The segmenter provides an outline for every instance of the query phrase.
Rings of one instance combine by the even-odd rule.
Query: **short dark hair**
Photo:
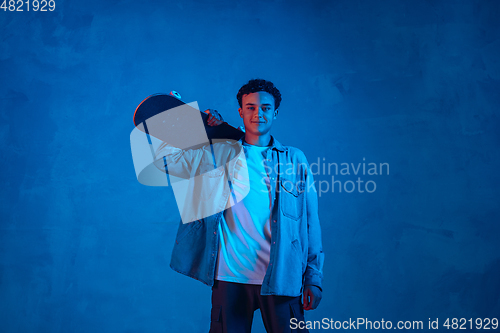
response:
[[[242,99],[243,95],[257,92],[262,91],[266,92],[270,94],[274,97],[275,109],[279,109],[278,108],[282,100],[280,91],[276,88],[272,82],[261,79],[251,79],[249,82],[242,86],[238,92],[236,97],[238,101],[240,107],[242,107]]]

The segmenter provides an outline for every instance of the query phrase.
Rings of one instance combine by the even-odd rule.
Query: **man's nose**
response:
[[[257,109],[257,114],[259,118],[263,118],[264,110],[260,107],[258,108]]]

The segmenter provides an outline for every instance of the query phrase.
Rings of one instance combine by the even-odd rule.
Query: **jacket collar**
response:
[[[271,134],[271,142],[269,146],[270,147],[273,149],[275,149],[281,152],[283,152],[285,151],[285,147],[276,139]],[[243,144],[245,136],[243,135],[238,141],[242,144]]]

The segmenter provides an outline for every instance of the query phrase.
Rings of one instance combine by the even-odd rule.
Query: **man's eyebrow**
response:
[[[269,103],[264,103],[262,104],[261,105],[271,106],[271,104]],[[244,105],[255,105],[257,104],[251,103],[247,103]]]

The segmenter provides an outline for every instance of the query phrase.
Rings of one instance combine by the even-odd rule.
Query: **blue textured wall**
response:
[[[307,320],[365,318],[372,320],[422,320],[427,327],[428,319],[500,317],[500,219],[499,202],[500,1],[369,1],[355,0],[298,2],[258,1],[245,4],[233,1],[138,2],[134,1],[56,1],[55,12],[0,12],[0,184],[0,328],[4,332],[208,332],[211,288],[174,272],[167,266],[179,217],[171,188],[142,187],[135,178],[129,143],[134,109],[143,98],[157,92],[179,91],[186,101],[198,101],[201,108],[218,108],[230,123],[240,126],[235,93],[250,78],[261,77],[274,81],[285,97],[273,132],[282,143],[302,148],[310,162],[366,164],[365,175],[335,173],[316,175],[324,190],[319,201],[326,258],[324,296],[319,308],[307,314]],[[331,190],[332,176],[350,191],[350,181],[375,182],[376,191],[365,193]],[[368,175],[369,163],[388,163],[390,174]],[[264,332],[260,319],[255,319],[255,332]]]

